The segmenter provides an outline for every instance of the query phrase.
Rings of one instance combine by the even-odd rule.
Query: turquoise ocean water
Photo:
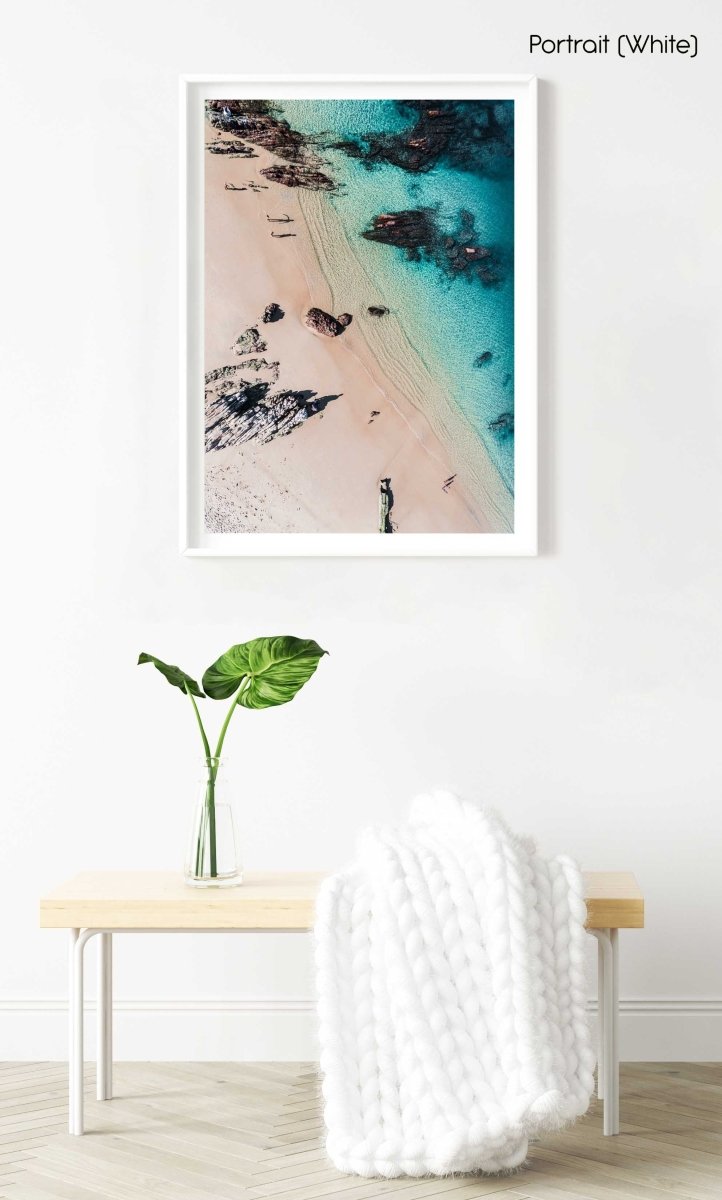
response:
[[[426,173],[413,173],[385,162],[369,169],[361,160],[324,146],[322,153],[335,180],[344,185],[338,194],[328,194],[358,258],[377,285],[384,300],[400,318],[409,339],[434,376],[443,378],[451,397],[481,439],[510,492],[514,488],[514,435],[492,432],[488,426],[504,413],[513,413],[514,360],[513,297],[513,178],[488,178],[481,168],[464,170],[440,162]],[[461,275],[452,277],[434,261],[410,262],[402,249],[362,238],[379,213],[421,208],[436,209],[439,225],[450,232],[457,228],[461,209],[472,213],[476,222],[475,241],[501,250],[507,265],[502,283],[491,288]],[[285,100],[277,103],[291,127],[309,135],[330,135],[330,140],[362,139],[369,132],[394,132],[409,126],[409,118],[390,100]],[[474,366],[475,358],[486,351],[492,351],[492,361],[481,367]]]

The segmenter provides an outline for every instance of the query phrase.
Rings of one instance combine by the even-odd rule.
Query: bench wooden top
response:
[[[82,872],[40,900],[40,926],[46,928],[74,928],[148,930],[271,930],[304,931],[313,927],[316,892],[324,872],[247,872],[242,886],[228,889],[198,889],[187,886],[179,872],[137,871]],[[644,924],[644,899],[634,876],[627,872],[584,872],[588,928],[642,928]]]

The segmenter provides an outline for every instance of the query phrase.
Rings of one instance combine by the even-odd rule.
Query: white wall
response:
[[[0,103],[3,124],[2,305],[5,743],[0,841],[0,1057],[63,1056],[66,939],[37,929],[37,895],[82,868],[179,866],[198,755],[191,714],[159,678],[133,664],[143,648],[198,671],[232,642],[270,631],[314,636],[331,651],[312,684],[288,709],[238,716],[228,750],[237,771],[246,863],[258,867],[332,867],[349,855],[359,825],[401,813],[413,792],[438,782],[499,804],[513,824],[592,867],[634,868],[648,895],[648,928],[622,938],[625,1056],[716,1058],[722,1045],[720,723],[720,186],[716,7],[701,0],[584,6],[562,0],[483,6],[475,0],[450,0],[444,5],[216,0],[37,1],[6,13]],[[177,75],[245,72],[529,72],[541,74],[541,555],[537,560],[405,561],[200,561],[177,554]],[[303,938],[219,938],[118,939],[119,1051],[125,1057],[294,1057],[313,1053],[308,946]],[[528,34],[619,32],[625,13],[632,31],[697,32],[702,44],[698,60],[535,60],[526,53]]]

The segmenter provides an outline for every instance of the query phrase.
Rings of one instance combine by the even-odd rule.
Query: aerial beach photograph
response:
[[[514,532],[514,102],[510,100],[211,99],[205,101],[204,208],[205,529],[210,534],[298,533],[504,534]]]

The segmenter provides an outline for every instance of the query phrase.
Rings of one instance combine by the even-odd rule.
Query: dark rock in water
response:
[[[458,215],[458,226],[453,234],[440,230],[436,211],[426,208],[383,213],[375,217],[372,228],[361,233],[364,238],[403,249],[411,262],[426,259],[435,263],[451,277],[459,275],[481,282],[485,286],[495,286],[503,280],[505,272],[500,255],[489,247],[478,245],[473,214],[461,209]]]
[[[258,328],[254,326],[247,329],[238,336],[232,348],[235,350],[236,354],[241,355],[252,353],[262,353],[267,350],[267,346],[259,334]]]
[[[459,256],[463,258],[466,263],[473,263],[491,257],[491,250],[487,247],[471,245],[464,245],[458,249]]]
[[[273,302],[265,307],[262,319],[263,323],[274,323],[282,319],[285,314],[281,306],[277,302]]]
[[[262,445],[280,436],[286,436],[311,417],[322,412],[331,401],[338,399],[338,395],[321,396],[311,389],[272,391],[270,383],[256,379],[234,377],[229,388],[229,377],[218,372],[235,371],[235,368],[221,368],[210,374],[206,389],[206,450],[217,450],[254,441]]]
[[[332,179],[316,168],[311,166],[289,163],[275,165],[261,169],[260,174],[272,182],[277,182],[289,187],[299,187],[317,191],[333,191],[337,189]]]
[[[495,434],[500,441],[504,441],[512,437],[514,433],[514,412],[503,412],[500,416],[490,423],[488,427],[491,432]]]
[[[493,354],[491,350],[486,350],[477,356],[474,362],[474,367],[481,367],[489,364],[493,358]]]
[[[223,155],[228,157],[249,159],[258,157],[256,153],[242,142],[233,140],[235,141],[218,141],[206,144],[206,149],[211,153],[215,155]],[[231,190],[243,190],[241,189],[228,189]]]
[[[337,318],[317,307],[313,307],[305,314],[304,323],[315,333],[330,337],[340,336],[352,319],[351,314],[342,314]]]
[[[443,162],[462,170],[478,172],[495,177],[508,176],[513,169],[513,117],[511,107],[491,100],[467,102],[448,100],[439,101],[419,100],[397,101],[396,108],[410,123],[393,133],[368,131],[357,139],[331,143],[332,148],[363,161],[369,170],[386,162],[410,173],[426,173]]]
[[[458,221],[456,230],[444,239],[443,251],[437,254],[437,260],[452,275],[462,275],[469,279],[477,280],[487,287],[495,286],[503,280],[505,271],[500,254],[490,247],[479,244],[476,229],[475,216],[467,210],[461,209],[458,214]]]
[[[365,157],[366,151],[360,143],[352,140],[344,140],[330,143],[329,148],[344,152],[350,157],[361,158]]]
[[[389,310],[386,306],[380,305],[372,305],[367,308],[368,314],[378,318],[388,314]]]
[[[369,240],[399,247],[405,250],[409,259],[418,260],[420,256],[420,251],[430,249],[437,241],[438,236],[433,212],[429,208],[378,214],[375,218],[371,229],[363,232],[362,236]]]

